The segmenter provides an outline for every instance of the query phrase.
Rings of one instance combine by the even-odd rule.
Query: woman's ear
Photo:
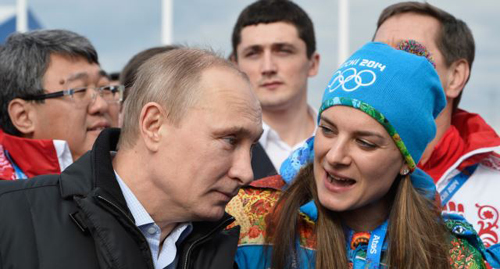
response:
[[[14,98],[16,99],[11,100],[8,106],[8,113],[11,121],[15,128],[25,136],[28,136],[34,133],[36,120],[35,118],[36,116],[32,103],[19,98]]]
[[[410,170],[407,164],[404,164],[400,170],[400,175],[405,176],[409,174],[410,172]]]

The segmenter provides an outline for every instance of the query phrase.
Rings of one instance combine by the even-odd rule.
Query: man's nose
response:
[[[96,91],[96,92],[92,93],[95,94],[89,106],[89,113],[92,114],[109,114],[109,105],[105,99]]]
[[[229,172],[229,176],[234,179],[240,182],[240,186],[246,185],[252,182],[254,178],[253,171],[251,165],[251,155],[249,150],[240,149],[235,155],[233,160],[233,164]]]
[[[277,71],[277,65],[274,56],[273,56],[271,51],[265,51],[262,58],[261,67],[261,73],[264,75],[272,75],[276,73]]]

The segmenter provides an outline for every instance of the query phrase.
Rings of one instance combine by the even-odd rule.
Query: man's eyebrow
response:
[[[109,74],[105,71],[101,69],[98,73],[100,77],[105,77],[109,79],[110,78]]]
[[[227,128],[218,131],[215,133],[223,135],[228,134],[251,134],[251,132],[247,129],[243,127],[239,126],[235,126]]]
[[[77,80],[79,80],[88,79],[89,75],[87,72],[77,72],[79,73],[72,74],[67,80],[67,82],[71,82]]]
[[[256,45],[251,45],[242,49],[243,52],[252,51],[262,51],[263,49],[262,50],[262,45],[254,44]]]
[[[295,45],[291,43],[287,42],[280,42],[278,43],[274,43],[273,42],[272,47],[279,47],[277,48],[286,47],[295,48]]]
[[[70,82],[78,80],[87,80],[91,77],[90,76],[87,72],[80,72],[73,74],[68,78],[66,82]],[[98,79],[100,79],[103,77],[105,77],[109,79],[109,76],[106,71],[102,70],[97,71]]]
[[[253,136],[255,134],[248,129],[240,126],[235,126],[233,127],[232,127],[217,131],[216,132],[217,135],[226,135],[230,134],[241,135]],[[262,129],[257,137],[256,141],[258,141],[263,132],[263,130]]]

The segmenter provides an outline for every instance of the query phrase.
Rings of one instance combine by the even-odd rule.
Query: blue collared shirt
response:
[[[155,268],[170,269],[176,268],[178,259],[177,250],[177,244],[179,244],[189,235],[192,230],[192,223],[181,223],[176,226],[165,239],[160,250],[160,244],[161,230],[132,192],[115,171],[116,177],[128,207],[135,220],[135,223],[145,237],[149,245],[152,254],[152,258],[155,264]]]

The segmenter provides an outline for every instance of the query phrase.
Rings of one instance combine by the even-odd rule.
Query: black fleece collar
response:
[[[112,164],[112,160],[110,152],[117,150],[117,145],[120,134],[120,129],[116,128],[109,128],[102,131],[94,143],[92,150],[83,155],[83,156],[61,173],[61,194],[63,198],[68,199],[74,196],[86,196],[93,190],[96,195],[101,195],[116,204],[126,212],[129,212],[127,205],[116,178]]]

